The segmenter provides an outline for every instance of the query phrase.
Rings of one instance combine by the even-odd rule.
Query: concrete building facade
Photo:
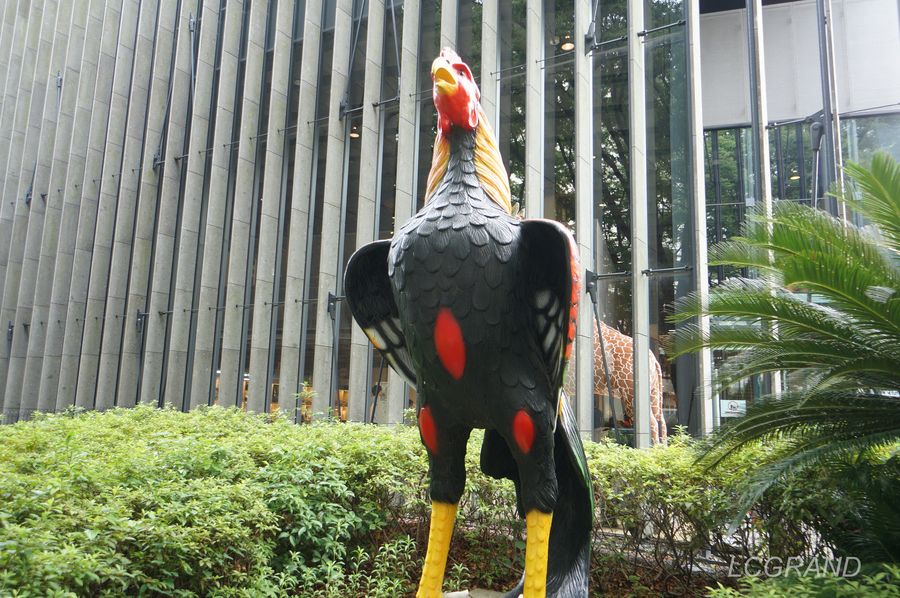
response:
[[[706,268],[706,241],[727,238],[749,202],[768,198],[748,170],[723,171],[724,162],[743,163],[756,147],[776,166],[771,187],[777,200],[819,197],[802,182],[793,193],[787,170],[805,170],[804,157],[783,148],[803,146],[803,120],[822,91],[793,86],[794,103],[774,100],[779,126],[770,129],[773,151],[750,133],[754,118],[751,62],[742,41],[722,54],[732,28],[747,40],[763,26],[784,36],[809,34],[791,18],[814,15],[815,0],[768,3],[756,29],[743,24],[744,2],[708,3],[692,0],[512,0],[5,0],[0,7],[0,192],[0,323],[0,403],[5,423],[29,418],[35,411],[123,408],[141,402],[187,409],[212,403],[262,412],[280,410],[298,422],[323,414],[355,421],[399,423],[416,396],[374,353],[342,302],[342,272],[355,248],[391,236],[422,204],[435,128],[429,67],[442,46],[452,46],[472,67],[510,175],[513,200],[526,216],[558,219],[574,232],[598,302],[583,301],[575,351],[576,414],[586,436],[621,426],[637,446],[649,445],[649,351],[654,351],[665,369],[664,413],[669,421],[703,434],[718,423],[718,403],[711,394],[712,355],[667,359],[660,341],[673,327],[664,316],[677,297],[705,291],[725,274]],[[592,395],[592,322],[594,315],[634,338],[635,410],[629,421],[615,398]],[[896,99],[897,85],[874,84],[853,69],[852,58],[837,65],[837,78],[854,71],[852,94],[844,83],[834,84],[857,111]],[[839,48],[866,22],[848,8],[898,7],[892,0],[817,0],[837,7]],[[770,58],[765,72],[788,80],[790,69]],[[722,194],[725,175],[742,190],[733,202]],[[705,71],[739,81],[722,89]],[[857,42],[851,56],[868,56]],[[881,38],[879,53],[895,47]]]

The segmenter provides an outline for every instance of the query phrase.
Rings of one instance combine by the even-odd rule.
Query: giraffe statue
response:
[[[620,399],[627,419],[634,419],[633,402],[634,390],[633,367],[633,339],[613,328],[601,322],[599,331],[595,321],[593,348],[594,382],[592,390],[593,394],[607,396],[609,392],[607,385],[600,339],[601,330],[606,349],[608,366],[610,374],[610,384],[613,395]],[[653,444],[665,443],[667,436],[667,427],[662,413],[663,381],[661,366],[651,350],[649,358],[652,373],[650,393],[651,440]],[[565,387],[567,393],[572,395],[575,385],[574,368],[570,367],[567,376]]]

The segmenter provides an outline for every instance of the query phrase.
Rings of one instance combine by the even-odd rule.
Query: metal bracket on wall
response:
[[[143,334],[144,321],[146,316],[148,312],[142,312],[138,308],[136,316],[136,327],[139,334]]]
[[[686,19],[681,19],[681,20],[649,29],[644,30],[637,32],[637,37],[645,37],[653,33],[664,31],[681,26],[686,25]]]
[[[345,296],[338,296],[329,291],[328,296],[327,311],[331,319],[335,321],[336,313],[337,302],[345,299]]]
[[[642,274],[648,276],[654,276],[677,273],[693,271],[693,267],[689,265],[673,267],[664,268],[652,269],[646,269],[641,271]]]
[[[364,105],[352,106],[351,107],[349,97],[345,96],[340,102],[339,107],[339,119],[343,121],[346,117],[363,111]]]
[[[598,42],[596,30],[596,24],[599,12],[600,0],[594,0],[592,4],[591,19],[588,29],[584,37],[585,45],[585,53],[589,54],[593,51],[594,47]]]
[[[399,96],[394,96],[394,97],[377,101],[372,103],[372,107],[376,109],[384,105],[391,103],[395,103],[399,102]]]
[[[14,325],[12,321],[10,320],[8,324],[7,335],[7,342],[11,342],[13,338],[14,329]]]
[[[624,271],[599,274],[590,270],[586,270],[585,276],[588,285],[594,284],[596,281],[601,280],[621,278],[626,278],[632,275],[631,271]]]
[[[600,50],[608,46],[612,45],[621,44],[627,41],[627,36],[622,36],[604,41],[596,41],[590,45],[586,45],[586,53],[592,53],[595,51]]]

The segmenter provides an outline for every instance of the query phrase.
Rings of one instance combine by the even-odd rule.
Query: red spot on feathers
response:
[[[425,406],[419,412],[418,420],[420,432],[423,443],[430,452],[434,454],[438,453],[437,429],[429,407]]]
[[[529,453],[532,447],[535,433],[533,421],[525,410],[519,410],[513,419],[512,430],[514,439],[520,451],[525,454]]]
[[[442,364],[446,370],[455,380],[459,380],[462,376],[465,368],[466,354],[462,332],[459,324],[448,307],[440,308],[436,321],[434,332],[434,343],[437,354]]]

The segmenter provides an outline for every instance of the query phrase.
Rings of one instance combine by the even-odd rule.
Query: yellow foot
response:
[[[416,598],[441,598],[444,573],[458,505],[434,501],[432,505],[432,512],[428,544],[424,566]]]
[[[544,513],[537,510],[533,510],[526,514],[526,534],[525,577],[522,598],[546,598],[546,583],[550,533],[552,522],[552,513]]]

